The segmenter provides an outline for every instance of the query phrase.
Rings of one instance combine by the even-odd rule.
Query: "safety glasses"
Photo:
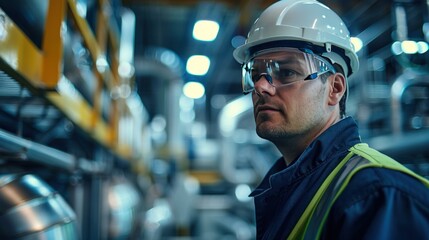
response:
[[[264,77],[272,86],[277,87],[294,83],[303,80],[310,80],[317,79],[319,76],[328,72],[335,73],[334,67],[325,59],[308,51],[294,48],[278,48],[257,52],[253,58],[252,58],[242,66],[242,85],[244,94],[251,93],[254,89],[255,83]]]

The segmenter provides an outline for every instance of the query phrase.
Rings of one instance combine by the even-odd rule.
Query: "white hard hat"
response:
[[[315,53],[325,57],[338,64],[343,68],[346,76],[350,76],[358,71],[359,65],[358,59],[350,39],[349,31],[339,16],[329,8],[315,0],[284,0],[275,3],[266,9],[255,22],[248,34],[246,42],[235,50],[233,54],[235,59],[240,63],[246,62],[258,51],[269,48],[284,47],[292,47],[310,49]]]

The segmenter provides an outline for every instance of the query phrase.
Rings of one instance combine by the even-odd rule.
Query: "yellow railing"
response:
[[[119,39],[118,27],[111,25],[111,7],[108,0],[99,0],[98,5],[96,30],[92,31],[88,23],[84,17],[80,16],[74,0],[50,0],[47,12],[41,50],[31,40],[15,23],[7,14],[1,11],[0,15],[4,16],[3,33],[0,32],[0,58],[6,65],[4,70],[14,71],[13,75],[21,76],[17,80],[43,96],[61,111],[74,123],[91,136],[94,140],[111,149],[121,156],[130,160],[140,154],[137,149],[133,149],[133,143],[118,141],[118,133],[119,123],[122,118],[128,118],[133,116],[125,105],[123,100],[111,97],[107,105],[103,107],[102,93],[109,95],[123,83],[118,73]],[[73,22],[74,32],[81,36],[83,46],[88,50],[90,58],[93,63],[92,72],[93,78],[89,80],[97,82],[92,83],[95,87],[92,93],[92,102],[87,101],[71,82],[67,80],[62,71],[63,63],[63,49],[72,46],[64,46],[62,36],[66,20]],[[107,107],[109,113],[103,117],[102,109]],[[107,62],[107,57],[110,61],[110,66]]]

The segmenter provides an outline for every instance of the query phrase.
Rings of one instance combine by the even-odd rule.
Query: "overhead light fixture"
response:
[[[402,41],[401,46],[404,53],[409,54],[414,54],[418,52],[418,46],[416,42],[415,41],[405,40],[407,41]]]
[[[202,41],[212,41],[216,39],[219,29],[219,25],[217,22],[209,20],[198,20],[194,25],[193,31],[193,35],[194,39]]]
[[[395,55],[399,55],[403,53],[401,46],[401,42],[397,41],[396,40],[393,44],[392,42],[391,49],[392,53]]]
[[[391,49],[394,55],[399,55],[403,53],[408,54],[422,54],[426,53],[429,49],[429,45],[427,42],[423,41],[418,41],[418,42],[410,40],[406,40],[404,41],[396,41],[392,44]]]
[[[207,73],[210,66],[210,60],[207,56],[201,55],[193,55],[187,60],[186,69],[187,72],[193,75],[196,75],[201,76],[206,74]]]
[[[418,41],[420,42],[417,42],[418,49],[418,53],[421,54],[422,54],[426,53],[429,49],[429,44],[427,42],[423,41]]]
[[[205,88],[204,87],[201,83],[195,82],[189,82],[185,84],[183,88],[183,94],[187,97],[193,99],[198,99],[204,96],[205,92]]]

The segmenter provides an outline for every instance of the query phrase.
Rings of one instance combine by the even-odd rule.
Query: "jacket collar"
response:
[[[313,141],[295,161],[291,165],[287,166],[282,158],[278,159],[268,172],[260,184],[249,196],[251,197],[255,197],[264,193],[272,189],[275,191],[279,191],[291,184],[298,179],[312,173],[317,167],[338,155],[341,156],[351,147],[360,141],[357,124],[351,117],[347,117],[336,123],[329,128]]]

